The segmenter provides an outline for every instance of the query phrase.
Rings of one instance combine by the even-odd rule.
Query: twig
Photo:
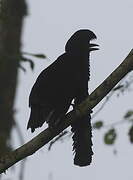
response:
[[[101,111],[105,106],[114,93],[114,91],[110,91],[112,92],[107,96],[105,100],[99,109],[92,115],[92,119],[96,117],[98,113],[102,112]]]
[[[48,147],[49,152],[50,151],[53,144],[59,140],[59,139],[62,140],[60,139],[68,133],[68,131],[64,131],[58,135],[55,139],[51,141]]]

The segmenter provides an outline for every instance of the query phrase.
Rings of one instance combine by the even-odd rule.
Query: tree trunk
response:
[[[10,139],[11,133],[14,123],[14,102],[17,84],[18,69],[20,61],[21,60],[17,57],[20,53],[21,43],[21,37],[22,31],[23,19],[26,14],[26,4],[24,0],[1,0],[0,5],[0,156],[4,153],[5,153],[11,149]]]

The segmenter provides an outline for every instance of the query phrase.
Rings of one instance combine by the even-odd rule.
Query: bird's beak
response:
[[[89,44],[89,51],[92,51],[99,50],[99,46],[98,48],[99,45],[95,44]]]

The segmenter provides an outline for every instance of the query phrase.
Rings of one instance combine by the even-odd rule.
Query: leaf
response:
[[[35,57],[44,59],[45,57],[46,59],[46,55],[42,54],[37,54],[25,52],[23,52],[23,54]]]
[[[133,114],[133,111],[131,110],[129,110],[124,116],[125,120],[126,119],[130,118]]]
[[[43,58],[43,59],[47,57],[43,54],[33,54],[35,55],[31,55],[36,57],[39,58]]]
[[[19,67],[25,74],[26,70],[23,66],[19,64]]]
[[[32,70],[34,69],[34,64],[32,60],[28,59],[28,61]]]
[[[98,121],[94,123],[93,126],[94,129],[101,129],[103,126],[103,121]]]
[[[34,68],[34,63],[31,59],[23,57],[22,55],[20,58],[22,61],[29,62],[30,66],[33,71]]]
[[[104,139],[104,143],[108,145],[113,145],[115,142],[117,136],[116,132],[114,128],[110,129],[106,134],[105,132]]]
[[[133,125],[132,125],[129,130],[128,134],[130,142],[133,143]]]

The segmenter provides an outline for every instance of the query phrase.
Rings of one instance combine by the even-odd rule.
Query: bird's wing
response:
[[[36,81],[31,91],[31,93],[29,99],[29,105],[31,108],[31,112],[29,121],[28,126],[28,128],[31,128],[33,132],[37,127],[43,126],[41,125],[46,121],[51,123],[56,120],[65,115],[66,111],[67,112],[72,100],[71,95],[69,92],[71,87],[71,86],[68,85],[72,83],[68,81],[72,75],[71,66],[70,68],[69,65],[69,59],[67,54],[63,54],[52,64],[47,68],[41,72]],[[66,67],[69,67],[69,68],[66,69]]]

